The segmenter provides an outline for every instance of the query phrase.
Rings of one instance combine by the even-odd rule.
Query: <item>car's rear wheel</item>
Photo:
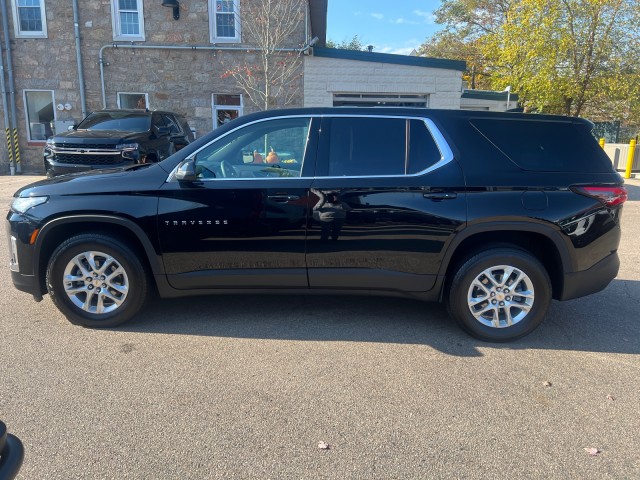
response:
[[[54,252],[48,265],[46,279],[48,291],[54,303],[71,323],[91,327],[112,327],[125,322],[135,315],[145,303],[148,293],[148,278],[144,267],[133,252],[121,242],[111,237],[99,234],[82,234],[71,238],[62,243]]]
[[[450,286],[447,301],[447,307],[452,317],[467,331],[474,336],[483,340],[499,342],[513,340],[528,334],[542,322],[550,304],[552,292],[550,279],[544,267],[535,257],[524,251],[513,248],[495,248],[477,254],[467,260],[455,274]]]

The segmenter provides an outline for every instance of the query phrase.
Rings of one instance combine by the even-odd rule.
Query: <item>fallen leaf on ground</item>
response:
[[[613,395],[609,394],[609,396],[608,394],[606,398],[609,400],[614,401],[615,401],[615,397]]]
[[[546,382],[543,382],[543,385],[546,387],[551,387],[552,385],[552,383],[548,381],[544,381]]]
[[[590,455],[594,456],[599,454],[600,452],[601,451],[594,447],[585,447],[584,450]]]
[[[330,445],[327,443],[323,441],[320,441],[318,444],[318,449],[325,449],[325,450],[330,448]]]

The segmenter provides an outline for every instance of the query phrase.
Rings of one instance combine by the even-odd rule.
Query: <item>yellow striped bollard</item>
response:
[[[13,143],[15,154],[15,160],[18,171],[19,173],[20,169],[20,154],[18,140],[18,132],[17,128],[13,128]]]

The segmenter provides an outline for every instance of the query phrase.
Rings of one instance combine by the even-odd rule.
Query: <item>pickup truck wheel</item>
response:
[[[145,303],[148,293],[148,280],[146,272],[142,264],[129,248],[116,239],[100,234],[82,234],[64,241],[54,252],[48,265],[46,279],[48,291],[54,303],[71,323],[89,327],[111,327],[124,323],[136,314]]]
[[[502,342],[513,340],[528,334],[542,322],[550,304],[552,293],[550,279],[544,267],[536,258],[524,251],[508,248],[497,248],[482,252],[468,259],[456,273],[451,284],[447,301],[447,307],[451,316],[470,334],[485,341]]]

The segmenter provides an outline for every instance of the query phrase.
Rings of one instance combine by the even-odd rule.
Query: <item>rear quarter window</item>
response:
[[[573,171],[606,173],[614,171],[611,162],[590,133],[587,125],[578,125],[568,122],[562,122],[531,120],[475,119],[470,122],[484,137],[521,169],[533,171],[569,172]]]

